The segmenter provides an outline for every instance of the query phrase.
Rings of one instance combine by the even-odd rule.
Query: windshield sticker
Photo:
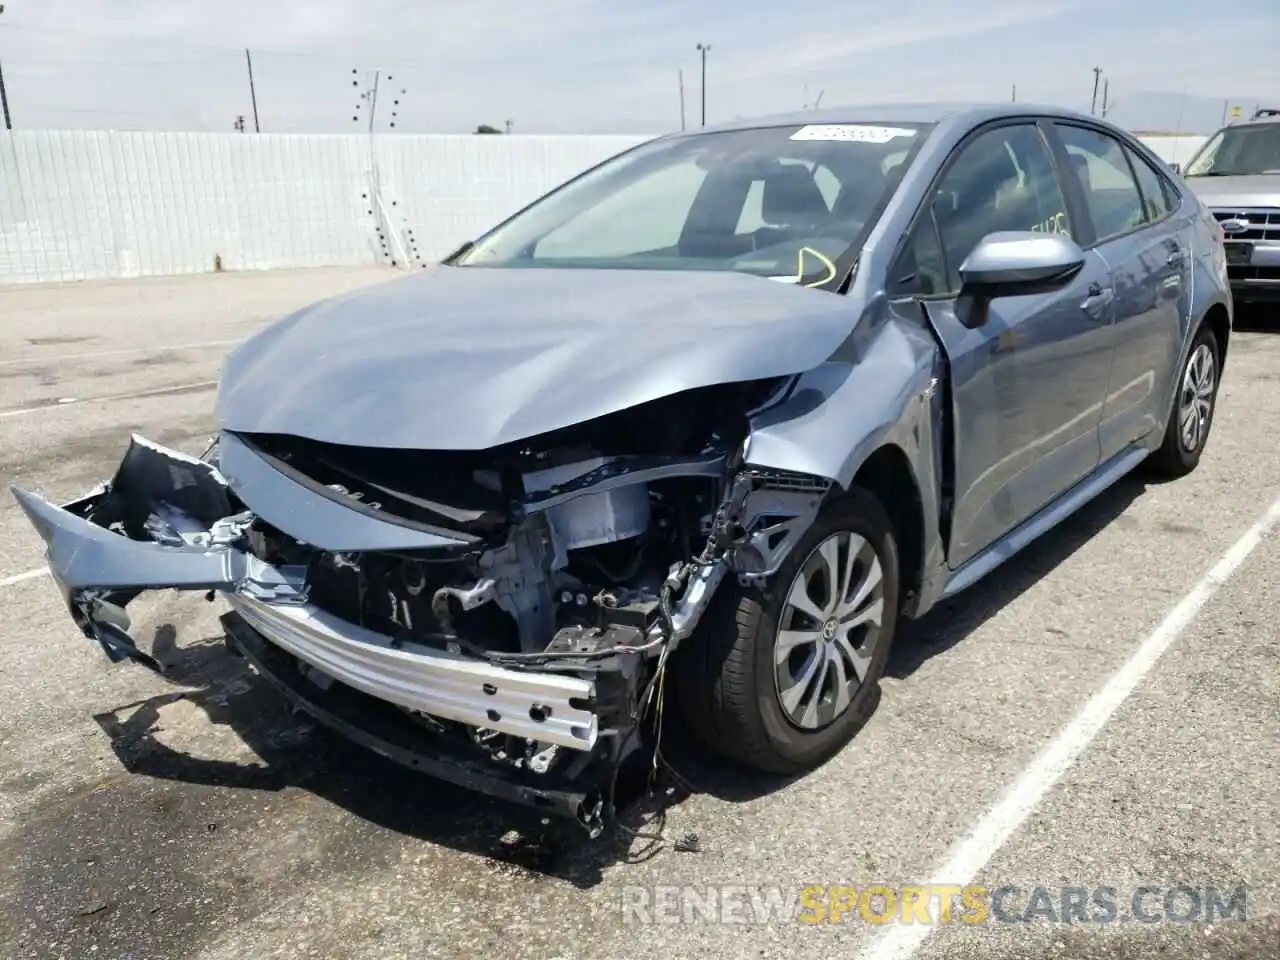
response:
[[[914,136],[915,131],[911,129],[868,125],[822,124],[804,126],[789,138],[794,141],[844,141],[883,144],[898,138]]]

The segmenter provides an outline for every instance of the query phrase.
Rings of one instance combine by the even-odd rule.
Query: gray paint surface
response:
[[[848,336],[858,315],[849,299],[751,276],[699,271],[443,268],[306,308],[262,332],[235,351],[226,364],[219,396],[219,425],[236,432],[284,433],[335,443],[387,448],[482,449],[571,425],[691,388],[802,372],[824,361]]]

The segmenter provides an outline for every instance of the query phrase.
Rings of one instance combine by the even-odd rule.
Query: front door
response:
[[[949,360],[955,464],[948,557],[953,570],[982,551],[1094,470],[1100,461],[1098,428],[1110,361],[1111,298],[1107,264],[1095,253],[1087,254],[1084,269],[1065,286],[1053,292],[992,300],[985,323],[973,330],[960,321],[972,303],[959,295],[958,267],[983,237],[996,231],[1029,230],[1071,233],[1073,226],[1056,165],[1040,127],[1026,122],[989,127],[962,145],[944,173],[930,215],[922,217],[907,247],[917,292],[945,348]]]

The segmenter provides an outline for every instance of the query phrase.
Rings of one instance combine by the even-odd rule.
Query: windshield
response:
[[[649,142],[618,156],[545,197],[483,237],[452,262],[459,266],[738,271],[816,287],[833,287],[848,270],[874,222],[912,160],[926,128],[921,125],[820,124],[731,131],[681,136]]]
[[[1280,123],[1230,126],[1216,133],[1187,166],[1185,177],[1280,174]]]

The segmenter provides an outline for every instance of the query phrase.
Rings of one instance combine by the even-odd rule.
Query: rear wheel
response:
[[[760,590],[742,588],[728,581],[720,587],[697,635],[689,640],[674,663],[682,711],[700,738],[713,749],[752,768],[784,775],[817,767],[849,742],[873,712],[896,626],[899,589],[898,556],[892,526],[883,508],[873,496],[856,488],[827,505],[774,577]]]
[[[1188,474],[1198,465],[1212,425],[1219,382],[1220,352],[1214,333],[1206,323],[1198,330],[1179,375],[1178,388],[1162,445],[1148,461],[1152,470],[1160,475],[1178,477]]]

